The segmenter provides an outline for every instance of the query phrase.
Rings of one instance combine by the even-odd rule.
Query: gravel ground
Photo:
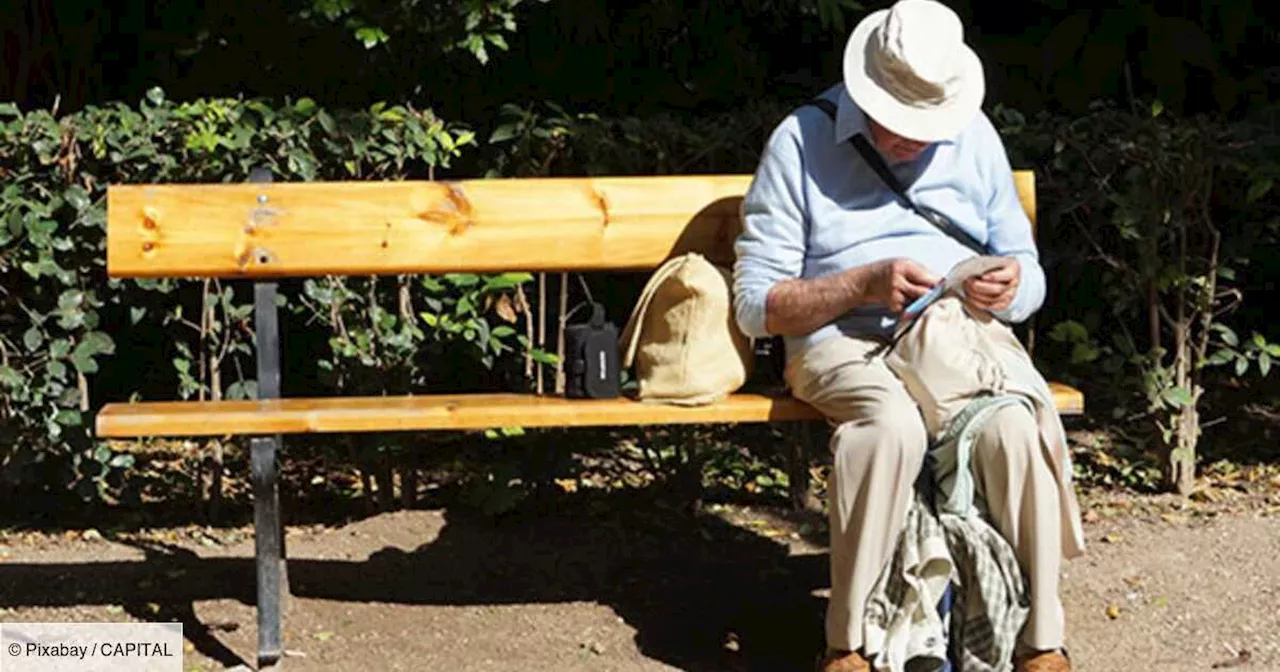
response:
[[[336,527],[290,527],[288,541],[293,596],[286,606],[287,670],[807,670],[821,643],[821,616],[827,569],[819,522],[758,508],[721,507],[695,521],[660,506],[622,500],[527,513],[497,522],[432,509],[385,513]],[[1280,499],[1220,507],[1208,514],[1180,510],[1161,502],[1124,499],[1089,503],[1089,553],[1065,567],[1064,596],[1068,616],[1070,649],[1079,670],[1280,670]],[[252,663],[255,649],[253,546],[246,528],[209,530],[189,526],[105,539],[94,530],[58,534],[11,532],[0,535],[0,621],[179,620],[185,624],[187,670],[219,670]]]

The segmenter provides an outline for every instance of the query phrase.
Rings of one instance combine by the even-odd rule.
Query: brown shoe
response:
[[[1063,653],[1056,651],[1036,652],[1015,662],[1015,672],[1071,672],[1072,668],[1070,661]]]
[[[869,662],[856,652],[829,650],[822,659],[819,668],[819,672],[871,672],[871,667]]]

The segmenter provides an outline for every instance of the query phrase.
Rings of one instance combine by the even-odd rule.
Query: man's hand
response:
[[[1007,309],[1015,298],[1019,285],[1021,274],[1021,266],[1017,259],[1007,257],[1003,266],[965,281],[965,303],[974,309],[994,312]]]
[[[771,334],[792,335],[806,335],[857,308],[865,306],[886,306],[896,314],[901,314],[906,306],[931,289],[941,280],[916,263],[905,259],[890,259],[860,266],[841,272],[817,278],[785,280],[774,285],[767,296],[766,313],[766,328]]]
[[[918,264],[907,259],[898,258],[881,261],[872,266],[867,291],[868,302],[887,306],[892,313],[899,314],[916,299],[930,291],[941,279]]]

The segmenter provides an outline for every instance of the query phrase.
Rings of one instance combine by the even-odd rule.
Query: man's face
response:
[[[930,144],[914,140],[900,136],[885,128],[873,119],[868,119],[873,143],[884,156],[892,162],[904,162],[916,159]]]

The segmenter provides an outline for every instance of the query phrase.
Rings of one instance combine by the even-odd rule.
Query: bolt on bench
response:
[[[257,171],[243,184],[110,185],[107,203],[107,271],[113,278],[238,278],[255,282],[255,327],[259,399],[250,401],[113,403],[103,407],[95,419],[98,438],[250,435],[256,558],[259,668],[275,667],[282,657],[280,595],[287,585],[277,481],[277,454],[284,434],[491,429],[509,426],[538,427],[630,426],[652,424],[822,422],[816,410],[790,397],[740,393],[708,407],[677,407],[622,399],[586,400],[512,393],[386,397],[280,398],[280,350],[275,280],[298,276],[471,273],[519,271],[648,271],[677,254],[696,250],[721,265],[732,265],[732,243],[741,227],[739,207],[751,175],[501,179],[448,182],[381,182],[272,183],[266,171]],[[1055,402],[1063,415],[1083,413],[1084,395],[1068,386],[1052,383]],[[1024,208],[1035,223],[1034,174],[1023,170],[1014,174]]]

